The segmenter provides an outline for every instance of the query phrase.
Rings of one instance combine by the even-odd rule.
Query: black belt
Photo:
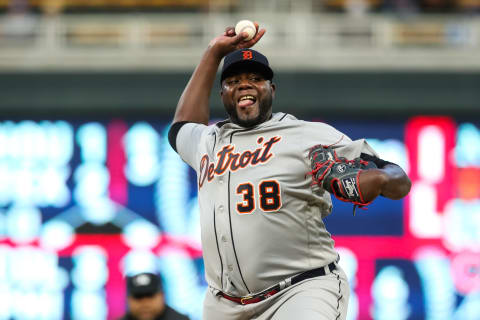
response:
[[[327,267],[330,273],[337,268],[334,261],[326,266],[314,269],[304,272],[292,277],[282,281],[274,286],[267,289],[259,293],[250,296],[242,297],[234,297],[221,292],[217,294],[221,296],[226,299],[243,305],[248,304],[259,302],[268,298],[288,287],[295,284],[307,279],[326,275],[327,273],[325,270]]]

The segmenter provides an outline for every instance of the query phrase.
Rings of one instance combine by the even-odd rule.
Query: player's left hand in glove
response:
[[[367,206],[370,202],[365,201],[360,188],[359,177],[363,170],[377,168],[373,162],[364,161],[360,158],[356,158],[352,160],[347,159],[342,157],[338,157],[333,148],[329,146],[317,145],[310,149],[309,155],[312,171],[310,172],[314,183],[318,185],[332,194],[340,200],[353,203],[357,206]]]

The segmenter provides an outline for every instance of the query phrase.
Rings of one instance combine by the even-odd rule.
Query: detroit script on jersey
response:
[[[252,166],[267,162],[271,159],[273,155],[271,151],[273,145],[281,140],[281,136],[274,136],[264,143],[263,144],[264,138],[260,136],[257,140],[257,143],[262,146],[252,150],[247,150],[241,153],[235,151],[235,145],[231,144],[225,145],[217,154],[217,160],[215,163],[211,163],[207,154],[203,155],[200,161],[199,172],[199,188],[201,188],[206,180],[209,182],[214,179],[215,175],[219,176],[224,174],[228,170],[233,172],[251,165]]]

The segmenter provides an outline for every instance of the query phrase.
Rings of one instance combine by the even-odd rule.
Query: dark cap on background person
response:
[[[138,297],[152,295],[158,292],[163,292],[161,277],[157,275],[152,273],[141,273],[133,276],[127,277],[127,293],[129,296]]]
[[[222,81],[226,78],[234,74],[247,71],[258,72],[263,75],[266,80],[272,80],[274,74],[272,69],[270,68],[268,60],[264,55],[259,52],[252,49],[240,49],[235,51],[234,51],[225,56],[221,73],[221,77],[220,81]]]

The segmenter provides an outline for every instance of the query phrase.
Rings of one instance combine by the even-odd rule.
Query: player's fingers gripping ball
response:
[[[255,24],[252,21],[248,20],[241,20],[236,24],[235,28],[235,32],[237,35],[244,32],[248,34],[248,37],[244,39],[244,41],[248,41],[252,39],[256,35],[257,31]]]
[[[337,198],[343,201],[350,202],[356,205],[364,206],[370,203],[364,200],[362,195],[359,183],[359,177],[362,171],[368,169],[376,168],[376,165],[372,162],[365,161],[360,158],[349,160],[342,157],[338,157],[332,147],[320,145],[316,145],[310,149],[309,155],[312,171],[310,172],[314,183],[331,193]]]

